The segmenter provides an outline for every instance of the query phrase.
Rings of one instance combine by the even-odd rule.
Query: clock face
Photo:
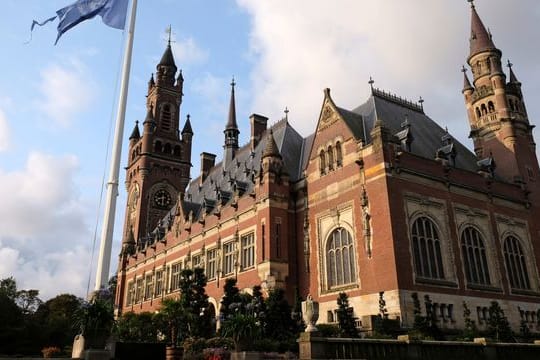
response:
[[[163,189],[159,190],[155,193],[153,198],[154,204],[158,207],[166,208],[170,206],[172,202],[172,200],[171,196],[168,191],[167,191]]]

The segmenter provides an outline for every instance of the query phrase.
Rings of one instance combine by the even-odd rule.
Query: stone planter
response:
[[[306,325],[305,332],[314,332],[318,330],[315,325],[318,319],[319,315],[319,303],[313,301],[311,295],[308,295],[307,300],[302,302],[302,309],[303,319]]]
[[[183,348],[179,347],[166,346],[166,355],[165,359],[168,360],[181,360],[183,357]]]

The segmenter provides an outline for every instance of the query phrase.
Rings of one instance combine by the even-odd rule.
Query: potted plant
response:
[[[110,295],[106,289],[95,293],[91,300],[82,304],[82,305],[76,313],[76,323],[79,327],[82,335],[84,336],[85,342],[85,348],[92,349],[104,349],[106,342],[110,335],[114,320],[112,300]]]
[[[166,351],[166,360],[174,360],[182,358],[182,347],[178,347],[180,338],[183,332],[183,328],[185,315],[185,310],[181,302],[178,300],[168,298],[163,300],[162,301],[158,316],[162,331],[165,336],[167,344]]]
[[[248,350],[248,345],[258,338],[260,333],[260,328],[257,319],[252,315],[237,313],[225,321],[221,329],[223,336],[229,337],[233,340],[236,352]]]

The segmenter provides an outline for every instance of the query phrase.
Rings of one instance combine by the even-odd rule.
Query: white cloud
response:
[[[282,117],[281,110],[287,105],[290,110],[289,118],[295,127],[305,135],[313,132],[322,101],[324,88],[331,87],[333,98],[340,107],[353,108],[364,102],[369,95],[368,78],[373,75],[376,86],[415,101],[421,96],[426,100],[425,107],[428,114],[443,126],[448,125],[464,142],[468,144],[466,115],[461,92],[462,76],[458,69],[467,61],[470,24],[470,11],[467,2],[412,0],[408,1],[396,0],[365,1],[349,0],[331,2],[324,0],[297,1],[281,0],[269,1],[237,0],[238,4],[251,16],[251,57],[255,65],[251,75],[255,91],[252,108],[275,119]],[[540,4],[531,0],[518,4],[499,1],[477,1],[477,8],[484,22],[494,33],[494,40],[504,53],[519,58],[521,68],[533,67],[539,56],[539,51],[532,45],[539,32],[531,27],[540,21],[540,11],[527,11],[527,9],[540,9]],[[526,49],[520,48],[516,37],[522,39],[521,43]]]
[[[74,122],[77,114],[82,112],[90,107],[95,97],[96,90],[96,85],[94,81],[88,74],[90,73],[84,64],[76,59],[71,59],[60,64],[52,64],[41,71],[41,78],[38,86],[41,96],[37,103],[39,110],[43,112],[53,121],[62,126],[67,127]]]
[[[200,47],[192,37],[188,37],[173,41],[171,47],[177,64],[181,64],[183,66],[194,65],[204,63],[208,58],[208,52]]]
[[[81,295],[85,293],[90,255],[88,249],[90,244],[91,234],[83,219],[88,216],[88,211],[82,203],[74,178],[78,170],[78,160],[73,156],[55,156],[34,152],[29,155],[24,169],[7,172],[0,169],[0,197],[4,203],[0,210],[0,278],[14,276],[21,288],[38,288],[44,299],[66,291]]]
[[[7,118],[1,108],[0,110],[0,152],[2,152],[8,149],[10,144],[10,129],[9,124]]]

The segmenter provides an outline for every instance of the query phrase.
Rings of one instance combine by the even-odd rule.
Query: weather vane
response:
[[[172,39],[173,32],[172,31],[172,26],[170,25],[166,28],[165,32],[166,31],[168,38],[168,44],[170,47],[171,42],[175,42]]]

